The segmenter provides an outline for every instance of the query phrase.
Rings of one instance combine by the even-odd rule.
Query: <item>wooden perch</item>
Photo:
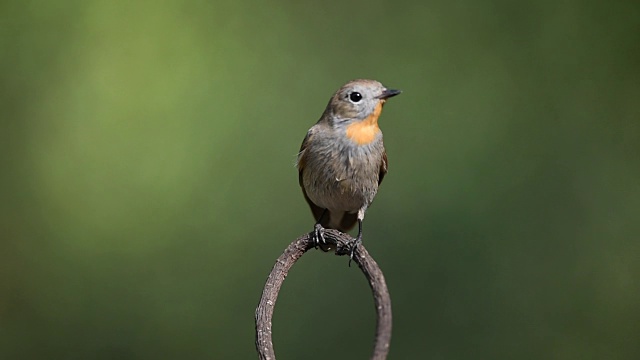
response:
[[[281,287],[290,269],[307,250],[314,248],[313,242],[309,234],[300,237],[291,243],[277,260],[267,279],[260,301],[255,313],[256,325],[256,347],[261,360],[275,360],[275,354],[272,339],[272,317],[277,298]],[[392,325],[392,317],[390,297],[383,274],[379,267],[361,243],[356,249],[353,260],[363,272],[371,287],[376,311],[376,334],[373,353],[371,357],[372,360],[381,360],[386,359],[389,349]],[[332,248],[336,249],[336,255],[349,255],[354,239],[348,235],[332,229],[326,229],[324,235],[326,242]]]

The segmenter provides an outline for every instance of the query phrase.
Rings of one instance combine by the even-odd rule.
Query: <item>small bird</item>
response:
[[[371,204],[387,171],[388,162],[378,121],[386,100],[401,93],[401,91],[388,89],[379,82],[374,80],[359,79],[348,82],[333,95],[318,122],[310,128],[302,143],[296,164],[299,174],[299,182],[304,196],[310,207],[316,222],[312,233],[314,244],[326,243],[323,235],[326,228],[347,232],[358,223],[358,233],[355,243],[351,248],[351,259],[362,238],[362,223],[367,209]]]

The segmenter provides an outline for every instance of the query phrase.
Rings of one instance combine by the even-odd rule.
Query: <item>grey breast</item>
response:
[[[356,145],[343,134],[337,134],[333,132],[325,131],[312,136],[313,145],[307,147],[306,164],[303,180],[307,194],[314,203],[321,207],[333,210],[356,212],[362,207],[371,203],[377,192],[380,167],[384,150],[382,134],[378,134],[378,138],[368,145]]]

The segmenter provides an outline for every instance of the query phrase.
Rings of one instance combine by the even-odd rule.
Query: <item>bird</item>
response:
[[[367,210],[372,203],[380,185],[387,173],[388,161],[383,141],[383,135],[378,123],[384,105],[388,99],[400,94],[400,90],[389,89],[378,81],[366,79],[357,79],[348,82],[338,89],[330,99],[320,119],[308,131],[303,141],[295,163],[299,174],[299,184],[316,222],[311,234],[314,245],[325,244],[324,229],[335,229],[345,233],[358,224],[358,233],[350,252],[350,261],[357,247],[362,241],[362,224]]]

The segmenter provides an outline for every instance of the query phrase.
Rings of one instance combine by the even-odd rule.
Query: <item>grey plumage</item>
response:
[[[334,94],[320,119],[308,132],[302,144],[297,163],[300,185],[316,220],[324,227],[347,231],[355,225],[356,221],[360,223],[359,240],[361,235],[361,223],[367,209],[372,203],[387,169],[387,160],[382,135],[377,122],[386,99],[400,92],[386,89],[381,83],[373,80],[354,80],[344,85]],[[325,208],[329,212],[322,218]]]
[[[326,227],[347,231],[355,224],[355,217],[348,227],[341,226],[342,219],[345,214],[356,214],[360,209],[364,213],[373,200],[377,192],[380,178],[380,169],[385,151],[381,131],[376,135],[377,139],[367,145],[354,145],[345,135],[345,127],[341,126],[335,128],[325,123],[318,123],[308,131],[306,147],[298,157],[305,157],[305,167],[301,175],[301,185],[310,201],[320,208],[329,210],[328,221],[322,224]]]

